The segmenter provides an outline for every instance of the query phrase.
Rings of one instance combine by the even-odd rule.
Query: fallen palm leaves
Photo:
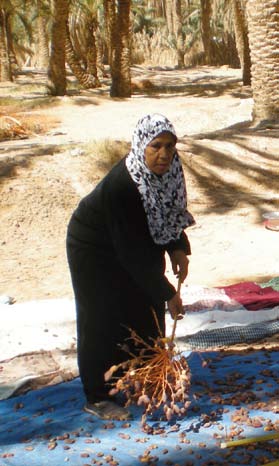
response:
[[[27,113],[16,114],[17,118],[11,115],[7,115],[0,112],[0,141],[18,139],[25,139],[35,135],[45,133],[58,124],[58,120],[51,116]]]
[[[148,415],[151,415],[162,406],[166,420],[170,420],[174,414],[180,416],[185,414],[190,404],[189,398],[190,382],[190,370],[186,359],[174,344],[174,340],[177,318],[175,319],[172,334],[170,338],[164,338],[160,331],[158,322],[154,310],[153,313],[156,321],[160,336],[149,343],[142,339],[137,333],[130,329],[131,339],[134,345],[141,348],[138,355],[127,351],[131,358],[126,361],[116,366],[112,366],[106,374],[106,381],[111,380],[116,371],[120,369],[124,372],[112,385],[111,394],[124,393],[127,400],[126,406],[134,403],[144,406],[144,412],[142,418],[143,425]]]
[[[9,139],[16,139],[28,137],[28,131],[24,124],[17,119],[11,116],[5,115],[0,115],[0,140]]]

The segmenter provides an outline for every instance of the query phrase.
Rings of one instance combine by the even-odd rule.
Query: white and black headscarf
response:
[[[172,240],[177,240],[180,236],[184,228],[188,227],[194,223],[193,217],[187,210],[187,196],[184,176],[181,163],[177,152],[175,152],[172,163],[169,170],[166,174],[159,176],[153,173],[146,165],[144,152],[147,145],[162,132],[167,131],[171,133],[177,138],[175,130],[172,124],[165,116],[158,114],[151,114],[140,119],[133,134],[131,150],[126,159],[126,166],[139,191],[143,202],[143,206],[146,213],[150,233],[155,243],[161,245],[166,244]]]

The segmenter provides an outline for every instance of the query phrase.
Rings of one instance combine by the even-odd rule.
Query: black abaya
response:
[[[105,399],[107,395],[107,388],[104,382],[104,373],[113,365],[127,359],[128,355],[119,347],[130,334],[128,328],[135,330],[145,340],[158,337],[158,331],[151,308],[155,309],[162,334],[165,332],[165,302],[172,298],[176,291],[164,275],[165,269],[164,255],[166,250],[170,252],[175,249],[182,249],[186,254],[190,254],[190,247],[186,235],[182,233],[181,238],[162,247],[155,244],[150,235],[145,214],[139,193],[127,170],[124,158],[110,172],[94,190],[80,202],[69,223],[67,238],[67,251],[77,309],[77,343],[79,371],[87,400],[93,402]]]

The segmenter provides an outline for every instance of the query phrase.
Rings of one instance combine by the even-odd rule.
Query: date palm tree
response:
[[[65,65],[66,61],[66,44],[67,22],[69,11],[69,0],[52,0],[52,15],[51,38],[51,50],[48,74],[49,81],[48,86],[50,93],[57,96],[66,95],[66,69]]]
[[[174,0],[174,31],[176,39],[177,55],[177,64],[178,68],[184,68],[184,57],[185,53],[184,38],[182,26],[182,15],[181,0]]]
[[[73,2],[69,18],[69,25],[66,46],[66,56],[68,64],[81,85],[85,88],[89,88],[96,87],[100,85],[97,72],[97,54],[96,41],[98,26],[98,11],[100,7],[100,2],[96,0],[81,0],[77,3]]]
[[[12,75],[10,59],[9,50],[8,27],[8,22],[9,18],[8,9],[9,9],[5,3],[0,2],[0,82],[7,81],[13,81]]]
[[[248,29],[245,11],[245,0],[232,0],[232,5],[234,17],[234,25],[236,44],[237,49],[242,70],[242,79],[244,85],[251,85],[251,61],[249,45]]]
[[[169,41],[174,45],[176,49],[177,59],[177,68],[184,68],[184,61],[185,49],[182,19],[182,11],[181,0],[166,0],[165,5],[165,10]]]
[[[159,0],[161,1],[155,0],[147,0],[147,8],[154,11],[154,17],[162,17],[164,16],[165,8],[165,4],[164,6],[165,0]]]
[[[165,0],[165,14],[166,18],[167,26],[169,37],[173,36],[174,34],[173,15],[173,0]]]
[[[36,28],[36,39],[37,37],[36,46],[36,54],[37,58],[36,63],[37,67],[44,69],[47,69],[49,64],[49,37],[47,29],[47,26],[50,18],[50,14],[49,5],[41,0],[37,0],[36,5],[37,9]]]
[[[12,75],[14,70],[18,68],[20,61],[26,61],[26,55],[30,58],[33,53],[31,46],[33,39],[32,23],[34,11],[34,0],[0,0],[0,8],[4,16],[4,19],[2,14],[2,22],[4,25],[4,29],[0,34],[4,33],[5,37],[6,47],[8,54]]]
[[[279,59],[278,55],[279,45],[279,4],[278,0],[248,0],[247,5],[249,41],[251,52],[251,64],[252,86],[254,103],[253,110],[253,119],[255,123],[261,122],[265,120],[278,120],[279,116]]]
[[[6,22],[5,20],[6,27],[7,47],[9,59],[9,61],[12,78],[13,80],[13,76],[14,70],[18,69],[18,64],[15,49],[15,47],[13,29],[13,24],[14,16],[16,16],[12,13],[15,11],[11,8],[8,8],[6,12]]]
[[[108,26],[110,37],[110,65],[112,82],[111,84],[110,93],[111,97],[131,97],[131,84],[130,61],[130,10],[131,4],[130,0],[106,0],[104,3],[105,11],[108,15]]]
[[[97,65],[97,30],[98,28],[97,17],[93,16],[94,15],[89,15],[85,24],[86,33],[85,36],[86,61],[87,70],[89,74],[91,74],[94,78],[95,86],[100,85],[99,78],[98,80]]]
[[[115,33],[114,28],[115,30],[115,19],[116,13],[115,8],[116,8],[115,4],[115,0],[103,0],[104,16],[104,25],[105,35],[104,33],[106,44],[107,44],[108,54],[108,62],[111,66],[112,50],[112,45],[115,38],[114,37]]]
[[[66,40],[65,44],[66,56],[66,60],[71,70],[83,88],[87,89],[96,87],[100,84],[98,79],[94,75],[89,73],[83,69],[80,63],[79,59],[75,53],[71,40],[69,29],[67,24],[66,33]],[[97,75],[97,70],[95,70],[95,75]]]
[[[205,59],[207,64],[211,65],[213,61],[212,38],[211,24],[212,8],[212,0],[200,0],[201,14],[201,36],[205,55]]]

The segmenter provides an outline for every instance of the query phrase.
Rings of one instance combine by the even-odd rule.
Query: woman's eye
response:
[[[165,147],[166,150],[170,151],[175,149],[175,145],[172,143],[168,143],[170,144],[163,145],[159,143],[153,143],[155,144],[150,144],[150,147],[154,150],[159,150],[163,147]]]

